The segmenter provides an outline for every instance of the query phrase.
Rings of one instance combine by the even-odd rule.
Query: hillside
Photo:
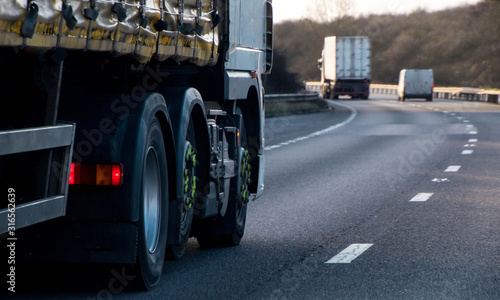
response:
[[[303,81],[320,80],[320,73],[316,63],[321,54],[324,36],[341,36],[360,35],[370,37],[372,45],[372,83],[395,84],[401,68],[433,68],[437,86],[466,86],[488,88],[500,88],[500,2],[496,1],[431,13],[423,11],[417,11],[408,15],[373,15],[357,18],[346,18],[329,23],[319,23],[309,20],[279,23],[275,25],[275,61],[272,75],[265,78],[266,92],[294,92],[301,88]]]

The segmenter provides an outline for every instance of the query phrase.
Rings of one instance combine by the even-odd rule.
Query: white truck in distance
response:
[[[177,259],[183,255],[184,245],[190,236],[195,236],[202,247],[238,245],[244,233],[247,203],[262,194],[264,173],[264,110],[261,74],[270,72],[273,54],[273,17],[271,0],[11,0],[0,2],[0,64],[3,74],[0,84],[0,100],[4,108],[0,112],[0,190],[9,193],[9,202],[0,207],[0,238],[17,237],[16,260],[110,263],[127,265],[135,275],[137,285],[143,289],[153,289],[159,282],[165,258]]]
[[[324,42],[324,47],[322,53],[322,58],[318,60],[318,66],[321,71],[322,94],[324,98],[338,99],[340,95],[347,95],[353,98],[369,99],[369,87],[371,80],[371,47],[369,38],[360,36],[342,37],[331,36],[333,37],[325,37]]]
[[[409,98],[423,98],[427,101],[432,101],[433,99],[434,78],[432,69],[404,69],[400,71],[397,93],[398,93],[398,101],[404,101]]]

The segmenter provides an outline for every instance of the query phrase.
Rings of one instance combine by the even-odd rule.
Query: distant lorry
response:
[[[371,81],[371,47],[369,37],[358,36],[342,37],[331,36],[324,39],[324,45],[322,53],[322,58],[318,60],[318,66],[321,71],[322,94],[324,98],[337,99],[342,95],[347,95],[353,98],[369,99],[369,88]]]
[[[434,84],[433,69],[404,69],[400,71],[398,86],[398,97],[399,101],[404,101],[409,98],[423,98],[427,101],[433,101],[433,90]]]
[[[130,265],[141,288],[152,289],[159,283],[165,257],[179,258],[189,237],[194,235],[202,246],[230,246],[239,244],[245,229],[247,203],[262,194],[264,173],[264,110],[261,74],[270,73],[273,54],[273,16],[271,0],[219,0],[11,0],[0,2],[0,65],[3,73],[0,86],[0,185],[7,198],[0,207],[0,231],[2,242],[16,243],[16,260],[32,260],[106,263]]]

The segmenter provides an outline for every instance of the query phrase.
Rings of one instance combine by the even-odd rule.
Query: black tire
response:
[[[433,101],[433,98],[432,97],[428,97],[427,99],[426,97],[426,101]]]
[[[195,130],[192,116],[189,121],[188,128],[185,140],[184,163],[183,170],[184,178],[183,182],[188,185],[187,192],[184,192],[184,202],[180,204],[181,206],[181,214],[180,235],[181,243],[179,244],[167,246],[166,258],[169,260],[179,260],[183,255],[185,251],[185,244],[189,238],[193,220],[194,210],[194,206],[196,199],[195,191],[196,189],[196,164],[197,166],[196,157],[196,149]]]
[[[325,87],[325,85],[323,85],[322,88],[322,94],[324,99],[330,99],[331,95],[331,89],[329,87]]]
[[[339,99],[339,95],[333,95],[332,99],[337,100]]]
[[[141,187],[140,214],[138,240],[138,261],[137,272],[138,277],[137,284],[139,289],[144,290],[150,290],[156,287],[163,271],[164,262],[167,238],[168,222],[168,170],[165,145],[161,125],[157,118],[153,117],[150,122],[148,128],[148,133],[143,156],[143,168],[142,173],[138,177]]]
[[[245,227],[246,223],[247,205],[249,195],[248,186],[250,175],[250,166],[248,162],[249,158],[246,130],[243,119],[240,131],[240,143],[242,154],[238,169],[238,174],[235,178],[231,179],[230,192],[227,211],[223,217],[219,217],[214,220],[210,220],[204,224],[209,229],[196,237],[201,247],[230,247],[239,245],[244,234]]]

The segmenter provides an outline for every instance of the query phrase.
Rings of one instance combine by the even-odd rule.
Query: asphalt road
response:
[[[432,102],[413,100],[398,102],[394,99],[375,95],[368,101],[343,100],[332,102],[334,110],[317,114],[281,117],[266,120],[266,188],[264,196],[249,205],[245,237],[239,247],[219,249],[200,249],[194,239],[190,240],[186,255],[182,260],[166,263],[160,287],[148,293],[124,292],[121,287],[128,285],[127,276],[119,267],[106,267],[98,273],[87,267],[59,266],[55,269],[34,269],[39,279],[19,285],[26,288],[23,297],[41,299],[500,299],[500,106],[491,104],[436,100]]]

